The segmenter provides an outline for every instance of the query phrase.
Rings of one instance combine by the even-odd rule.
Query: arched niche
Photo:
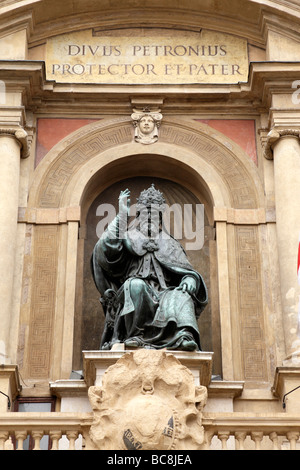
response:
[[[178,239],[186,251],[189,261],[202,275],[208,288],[209,302],[198,322],[200,333],[202,350],[215,352],[214,371],[216,375],[221,375],[220,327],[218,311],[218,295],[216,273],[216,260],[215,229],[207,214],[210,212],[207,201],[201,198],[200,187],[197,196],[181,184],[173,181],[168,174],[163,178],[156,176],[155,166],[153,166],[151,176],[143,174],[129,178],[124,178],[112,184],[100,193],[94,200],[87,211],[83,233],[83,240],[79,240],[79,250],[78,257],[83,261],[77,273],[77,299],[75,303],[75,329],[74,354],[74,368],[80,369],[81,351],[98,349],[101,336],[104,326],[104,315],[99,302],[99,295],[92,278],[90,268],[90,259],[94,246],[107,224],[107,215],[101,208],[109,208],[112,204],[117,214],[118,206],[118,198],[120,191],[128,188],[131,192],[131,203],[134,204],[141,191],[154,183],[156,188],[163,192],[167,204],[171,209],[175,204],[177,226],[174,222],[174,215],[170,217],[171,234]],[[198,230],[199,243],[193,243],[184,227],[184,218],[186,223],[192,222],[191,230]],[[203,218],[196,218],[197,205],[204,205]],[[170,218],[165,214],[167,224]],[[191,209],[192,218],[189,218]]]
[[[100,195],[129,178],[162,178],[178,185],[204,204],[208,228],[214,228],[216,209],[255,210],[264,207],[264,194],[258,174],[257,168],[240,147],[223,135],[204,124],[172,118],[165,118],[160,129],[159,141],[147,147],[134,142],[134,130],[130,119],[121,117],[92,123],[73,133],[58,143],[44,158],[35,171],[28,201],[28,213],[41,214],[41,222],[36,221],[34,232],[40,232],[40,236],[34,236],[33,242],[48,243],[43,241],[44,220],[51,215],[54,225],[63,222],[51,236],[55,238],[53,244],[57,249],[49,267],[49,276],[56,276],[56,301],[46,306],[45,318],[50,326],[53,341],[48,352],[56,369],[55,378],[66,378],[73,367],[73,345],[78,339],[78,329],[74,331],[75,319],[83,299],[83,286],[78,273],[84,273],[84,248],[89,210]],[[230,267],[227,248],[228,233],[225,219],[216,224],[217,235],[214,254],[215,264],[210,266],[216,280],[214,288],[219,294],[211,297],[216,303],[213,310],[219,312],[214,323],[220,326],[217,342],[221,339],[221,357],[217,369],[227,367],[225,378],[232,379],[234,375],[233,366],[233,345],[239,343],[238,328],[231,329],[231,323],[236,320],[231,312],[237,300],[232,301],[229,283],[229,268],[232,276],[238,275],[233,261]],[[35,286],[35,292],[39,292],[39,282],[43,283],[42,287],[47,290],[47,279],[40,280],[38,276],[31,281]],[[31,305],[24,307],[24,318],[29,307],[33,313],[35,307],[35,298],[31,298]],[[34,257],[28,261],[34,266]],[[30,331],[27,339],[30,344]]]

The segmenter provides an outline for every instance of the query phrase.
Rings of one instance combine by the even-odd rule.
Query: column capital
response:
[[[21,127],[13,128],[4,127],[0,127],[0,137],[6,135],[12,136],[17,140],[20,145],[21,151],[21,158],[27,158],[29,155],[29,149],[30,151],[28,135],[26,131]]]
[[[264,149],[264,155],[266,159],[272,160],[273,158],[273,147],[278,140],[282,137],[287,136],[295,137],[299,139],[300,137],[300,129],[294,128],[287,129],[287,128],[278,129],[274,127],[269,132],[266,137]]]

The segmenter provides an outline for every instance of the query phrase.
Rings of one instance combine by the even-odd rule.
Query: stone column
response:
[[[22,128],[12,129],[4,128],[0,128],[0,257],[1,261],[0,266],[0,322],[1,326],[0,331],[0,363],[5,364],[10,364],[9,339],[10,323],[11,310],[13,294],[13,282],[15,262],[15,255],[17,231],[18,206],[20,168],[20,157],[28,155],[27,140],[27,134]]]
[[[276,218],[277,237],[280,269],[280,277],[284,335],[285,339],[286,357],[283,364],[300,365],[300,329],[298,313],[300,290],[297,277],[297,260],[300,226],[300,153],[299,130],[285,130],[273,130],[268,134],[267,151],[266,156],[270,158],[273,152],[274,167],[274,175]]]

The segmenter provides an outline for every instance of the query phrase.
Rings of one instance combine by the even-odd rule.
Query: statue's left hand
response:
[[[187,292],[191,295],[195,293],[196,291],[196,281],[194,277],[190,276],[187,276],[183,278],[180,284],[179,289],[182,289],[183,292]]]

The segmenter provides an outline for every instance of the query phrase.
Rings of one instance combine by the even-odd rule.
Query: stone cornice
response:
[[[268,209],[264,208],[250,209],[237,209],[222,207],[214,207],[214,222],[225,222],[229,224],[244,225],[257,225],[276,222],[275,210],[270,208]]]
[[[218,30],[241,36],[246,35],[252,42],[261,45],[263,40],[261,36],[260,26],[257,21],[262,9],[260,5],[253,3],[247,9],[247,15],[243,18],[237,18],[231,6],[227,12],[220,8],[217,15],[213,4],[200,9],[197,0],[192,0],[186,5],[177,7],[172,0],[155,0],[151,4],[133,7],[129,4],[112,1],[105,5],[97,5],[97,2],[80,2],[81,4],[70,8],[68,2],[62,2],[58,0],[54,0],[48,5],[41,5],[43,1],[27,0],[26,4],[22,2],[15,2],[6,7],[0,8],[0,36],[2,30],[16,29],[16,24],[20,23],[20,18],[27,17],[27,26],[29,43],[34,46],[45,42],[48,37],[72,31],[75,25],[78,30],[92,28],[103,31],[136,27],[162,27],[170,29],[182,29],[192,31],[200,31],[203,26],[209,29]],[[245,0],[231,0],[239,2],[238,9],[243,12],[242,2],[245,12],[249,2]],[[57,15],[58,8],[60,13]]]
[[[292,82],[300,78],[300,62],[254,62],[250,64],[248,82],[231,85],[218,84],[176,85],[138,85],[134,87],[127,85],[111,85],[64,83],[60,84],[53,81],[46,80],[45,65],[44,61],[29,61],[17,60],[15,61],[0,61],[0,79],[6,82],[8,88],[18,89],[22,90],[23,101],[27,110],[37,113],[42,113],[46,110],[48,115],[63,113],[100,116],[104,114],[128,114],[132,112],[131,99],[143,96],[155,96],[163,101],[163,115],[170,114],[204,113],[219,114],[223,112],[231,112],[238,115],[244,114],[248,116],[268,113],[272,106],[272,96],[277,93],[291,94],[293,90],[291,86]],[[164,100],[167,93],[169,100]]]
[[[22,128],[12,128],[0,127],[0,136],[3,135],[8,135],[12,136],[19,142],[21,149],[21,157],[26,159],[29,155],[29,148],[28,135],[26,131]]]
[[[233,0],[221,8],[216,8],[214,2],[206,2],[205,7],[200,9],[197,0],[191,0],[188,5],[176,7],[171,0],[156,0],[143,8],[133,7],[127,4],[123,6],[118,1],[110,1],[107,6],[99,5],[95,6],[96,2],[83,2],[72,9],[69,8],[69,3],[58,0],[52,0],[51,5],[42,5],[42,0],[29,0],[23,1],[3,0],[0,7],[0,36],[17,30],[21,27],[27,29],[29,42],[33,45],[41,44],[46,41],[48,37],[74,30],[74,23],[78,29],[86,29],[92,27],[96,31],[153,26],[174,29],[182,29],[199,32],[204,25],[208,29],[222,31],[248,38],[249,42],[264,48],[266,40],[266,32],[269,28],[281,30],[284,23],[284,31],[299,37],[298,25],[299,13],[299,7],[293,2],[286,0],[275,1],[269,0],[262,1],[254,0]],[[56,15],[59,3],[59,17]],[[240,15],[236,16],[236,11],[241,11]],[[288,23],[288,27],[284,22]]]
[[[71,222],[79,222],[81,217],[81,211],[79,206],[74,207],[65,207],[57,209],[55,208],[34,208],[18,207],[18,223],[39,224],[43,225],[48,224],[54,225],[59,224],[63,224]]]

